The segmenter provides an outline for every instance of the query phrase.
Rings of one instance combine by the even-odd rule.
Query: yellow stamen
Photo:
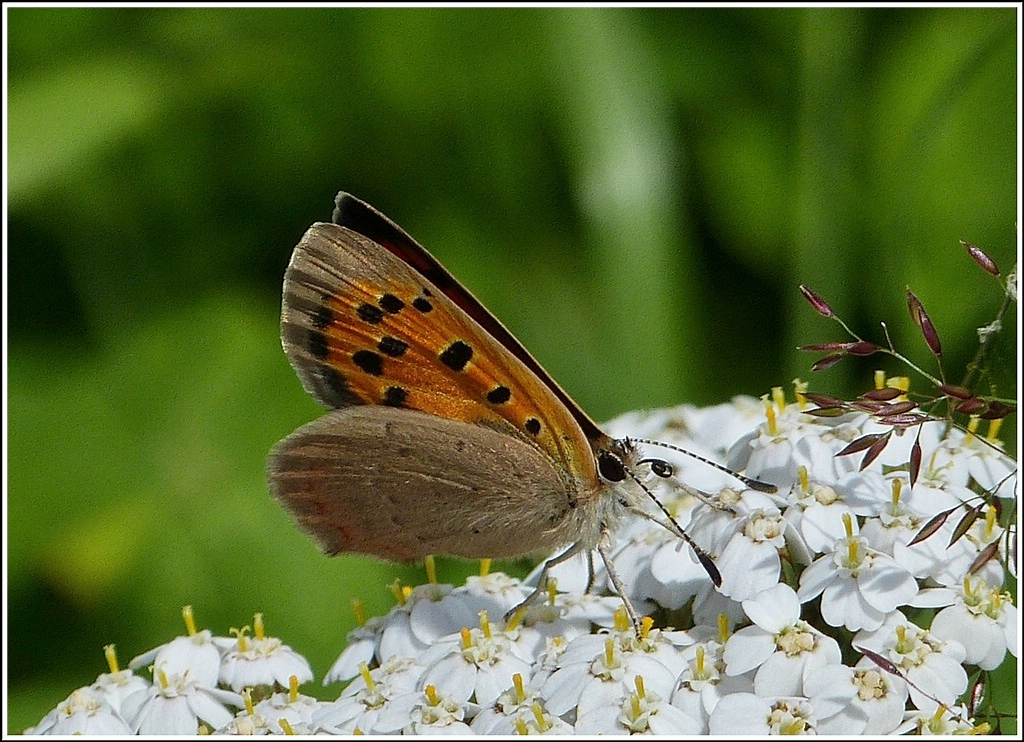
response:
[[[484,558],[480,560],[480,576],[484,577],[488,576],[491,568],[492,563],[492,559],[488,558]]]
[[[364,736],[364,733],[365,734],[361,728],[357,726],[353,729],[353,733],[352,731],[353,736]]]
[[[654,622],[653,618],[649,616],[644,616],[641,620],[641,625],[640,638],[645,639],[647,638],[652,627]]]
[[[621,606],[614,612],[614,626],[617,631],[627,631],[630,627],[630,623],[629,618],[624,608]]]
[[[480,621],[480,625],[482,633],[485,638],[491,638],[491,630],[489,622],[488,612],[485,610],[481,610],[478,614]]]
[[[848,540],[848,564],[851,566],[856,565],[860,563],[859,550],[860,552],[860,542],[854,539]]]
[[[229,634],[237,636],[237,641],[238,651],[243,652],[248,652],[247,633],[251,628],[247,625],[239,629],[233,627],[229,629]]]
[[[550,725],[545,717],[542,706],[539,702],[535,701],[531,704],[531,710],[537,723],[538,729],[543,732],[550,728]]]
[[[965,575],[962,582],[965,603],[969,605],[976,605],[979,601],[979,597],[975,588],[975,584],[970,575]]]
[[[782,387],[771,387],[771,398],[780,413],[785,411],[785,392],[782,391]]]
[[[294,736],[295,734],[294,730],[287,718],[283,717],[279,717],[278,723],[285,735]]]
[[[511,616],[507,622],[506,627],[506,631],[511,631],[517,628],[524,618],[527,612],[527,607],[523,606],[516,610]]]
[[[641,699],[635,694],[631,694],[630,698],[631,702],[631,707],[633,718],[636,719],[641,716],[642,710],[640,703]]]
[[[358,625],[363,627],[366,623],[366,617],[364,607],[360,599],[356,598],[351,598],[351,605]]]
[[[186,626],[187,633],[190,637],[197,633],[192,605],[187,605],[182,607],[182,616]]]
[[[807,391],[809,384],[800,380],[799,377],[793,380],[795,396],[799,411],[800,410],[805,410],[807,403],[807,399],[804,393]]]
[[[428,583],[433,584],[437,584],[437,577],[435,560],[433,555],[428,555],[424,557],[424,561]]]
[[[908,641],[906,625],[901,624],[896,627],[897,642],[894,648],[897,653],[901,654],[905,654],[911,650],[912,648]]]
[[[842,519],[844,526],[847,538],[852,538],[853,534],[853,527],[851,515],[847,512],[842,513]]]
[[[774,407],[770,404],[766,404],[765,412],[768,428],[768,434],[771,436],[776,436],[778,432],[776,415]]]
[[[1005,418],[990,419],[988,432],[985,438],[990,442],[994,442],[998,441],[998,434],[1004,419]]]
[[[297,676],[293,674],[289,678],[289,703],[295,703],[298,699],[298,692],[299,684]]]
[[[965,445],[972,443],[976,432],[980,422],[980,418],[976,415],[970,417],[967,427],[967,433],[964,442]]]
[[[463,627],[460,632],[462,643],[463,649],[468,649],[473,646],[473,642],[471,633],[469,628]]]
[[[904,392],[909,391],[910,382],[910,378],[905,376],[900,376],[898,377],[891,377],[887,380],[886,384],[888,387],[898,389]]]
[[[705,664],[705,657],[706,653],[704,645],[697,645],[695,653],[695,666],[694,677],[698,679],[705,679],[706,675]]]
[[[729,624],[729,620],[727,615],[723,613],[719,613],[717,622],[719,634],[719,643],[724,645],[730,635]]]
[[[605,661],[606,667],[611,667],[615,664],[614,647],[615,647],[614,642],[611,638],[607,638],[605,644]]]
[[[359,665],[359,672],[365,683],[366,687],[370,694],[376,694],[377,692],[375,682],[370,673],[368,666],[366,662],[361,662]]]
[[[875,370],[874,375],[874,382],[875,388],[879,390],[885,388],[886,384],[885,377],[886,379],[884,370]]]
[[[798,478],[801,492],[806,493],[809,491],[809,474],[807,468],[803,465],[798,466]]]
[[[557,579],[552,577],[548,577],[546,583],[547,592],[548,592],[549,605],[555,605],[555,602],[557,594]]]
[[[892,492],[891,502],[894,510],[899,505],[902,487],[902,478],[897,477],[892,480],[891,490]]]
[[[164,670],[162,669],[157,671],[157,678],[160,684],[163,689],[167,689],[169,686],[169,681]]]
[[[253,629],[256,640],[262,640],[265,638],[263,617],[263,613],[254,613],[254,624]]]
[[[529,735],[529,730],[527,726],[522,717],[516,717],[515,722],[516,732],[521,736],[525,736]]]
[[[971,729],[967,734],[974,735],[989,735],[991,732],[991,726],[989,722],[982,722],[976,726]]]
[[[395,598],[399,605],[404,605],[407,601],[407,597],[403,590],[399,580],[397,577],[389,586]]]
[[[254,715],[254,706],[251,695],[253,689],[249,688],[244,688],[241,694],[243,698],[246,710],[249,715]]]
[[[119,667],[116,654],[115,645],[113,644],[104,645],[104,652],[110,673],[116,673],[119,671]]]
[[[519,673],[515,673],[512,677],[517,703],[522,703],[526,697],[522,675]]]
[[[636,689],[637,695],[639,699],[644,699],[646,696],[643,677],[638,673],[634,678],[634,682]]]
[[[403,599],[402,604],[404,605],[412,595],[413,590],[411,586],[405,585],[407,586],[402,586],[402,593]]]
[[[432,684],[428,684],[425,689],[425,693],[427,700],[430,705],[435,706],[439,704],[440,700],[436,691],[436,687]]]
[[[993,534],[997,524],[997,516],[995,508],[990,506],[986,510],[986,535],[990,536]]]

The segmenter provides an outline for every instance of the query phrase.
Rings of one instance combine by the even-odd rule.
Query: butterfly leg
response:
[[[619,596],[634,627],[637,637],[641,636],[641,623],[638,613],[628,597],[624,586],[615,569],[609,550],[612,539],[610,531],[604,529],[597,546],[598,551],[605,565],[609,579]]]
[[[593,558],[593,552],[588,550],[586,553],[588,572],[588,579],[585,592],[589,593],[593,588],[595,580],[595,574]]]
[[[582,542],[576,542],[563,552],[545,562],[538,576],[536,588],[521,602],[507,612],[504,617],[507,624],[513,615],[527,607],[534,602],[546,591],[548,574],[550,569],[574,557],[584,548]],[[593,579],[593,571],[592,560],[588,554],[588,564],[590,571],[590,579],[588,583],[588,591]]]

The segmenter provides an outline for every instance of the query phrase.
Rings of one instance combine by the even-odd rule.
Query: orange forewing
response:
[[[308,391],[330,407],[341,407],[352,404],[387,405],[422,411],[440,417],[505,430],[534,443],[574,478],[597,485],[598,479],[591,445],[573,414],[526,364],[499,342],[423,274],[372,239],[336,224],[314,223],[295,250],[285,277],[282,336],[286,353]],[[419,259],[434,259],[416,244]]]
[[[332,221],[372,240],[386,249],[418,273],[480,325],[488,335],[522,362],[558,399],[568,409],[588,440],[594,443],[607,441],[607,436],[559,385],[501,322],[430,254],[400,227],[383,214],[368,204],[344,192],[340,192],[335,199],[336,207],[332,217]]]

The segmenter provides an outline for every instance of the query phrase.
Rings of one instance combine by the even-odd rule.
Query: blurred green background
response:
[[[268,628],[306,655],[321,678],[355,622],[348,600],[359,595],[371,616],[388,610],[390,580],[422,581],[422,569],[322,556],[266,493],[264,456],[276,441],[320,413],[287,364],[277,336],[281,279],[292,248],[310,222],[329,219],[336,190],[346,189],[382,209],[428,248],[494,312],[598,421],[641,406],[721,402],[738,393],[759,395],[800,375],[821,391],[850,395],[868,387],[871,368],[903,369],[878,357],[813,375],[796,344],[844,339],[839,327],[813,313],[796,288],[808,283],[863,335],[881,341],[879,321],[887,321],[896,344],[931,371],[935,363],[906,315],[906,286],[921,298],[942,338],[951,380],[958,380],[976,347],[975,328],[991,320],[1002,298],[997,283],[970,262],[957,240],[978,244],[1009,273],[1018,242],[1017,9],[8,9],[8,671],[9,731],[34,723],[58,701],[105,670],[102,645],[116,642],[122,662],[182,632],[180,606],[192,603],[200,625],[222,634],[263,610]],[[1015,397],[1015,321],[995,353],[997,392]],[[457,580],[476,565],[446,562],[444,576]]]

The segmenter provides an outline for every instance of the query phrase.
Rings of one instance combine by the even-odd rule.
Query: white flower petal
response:
[[[780,583],[758,593],[753,597],[742,601],[743,608],[749,618],[757,625],[766,631],[772,633],[777,633],[794,624],[800,618],[800,603],[795,592],[788,585]]]
[[[751,626],[740,630],[730,636],[725,645],[723,653],[723,658],[726,664],[726,672],[730,675],[740,675],[748,672],[761,665],[775,650],[775,642],[772,634],[759,627]]]

